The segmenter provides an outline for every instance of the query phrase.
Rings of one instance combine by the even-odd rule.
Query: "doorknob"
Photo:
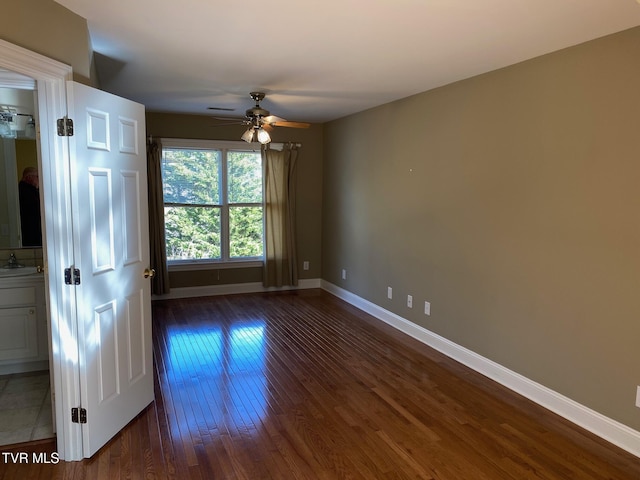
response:
[[[155,275],[155,270],[150,268],[146,268],[144,272],[144,278],[153,278]]]

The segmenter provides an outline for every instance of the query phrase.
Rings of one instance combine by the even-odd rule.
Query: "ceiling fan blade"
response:
[[[270,116],[263,117],[262,121],[264,122],[262,123],[272,124],[281,122],[285,122],[287,121],[283,118],[279,117],[275,115],[268,115]]]
[[[300,128],[309,128],[311,124],[302,122],[280,121],[279,121],[271,124],[273,126],[279,127]]]
[[[236,122],[246,121],[246,117],[242,117],[236,116],[231,117],[227,116],[228,117],[223,117],[213,116],[215,117],[210,117],[217,120],[228,121],[238,121]]]
[[[241,125],[245,126],[250,124],[247,122],[243,122],[235,121],[237,122],[218,123],[214,123],[209,126],[213,127],[232,126],[237,126]]]

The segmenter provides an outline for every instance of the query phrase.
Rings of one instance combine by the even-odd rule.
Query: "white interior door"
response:
[[[75,269],[79,270],[80,284],[75,285],[78,323],[78,349],[81,406],[86,412],[86,424],[80,409],[84,457],[90,457],[153,400],[153,382],[150,295],[150,283],[144,274],[149,265],[147,187],[144,112],[144,106],[74,82],[68,82],[67,95],[69,116],[74,121],[74,134],[69,138],[71,162],[71,188]]]

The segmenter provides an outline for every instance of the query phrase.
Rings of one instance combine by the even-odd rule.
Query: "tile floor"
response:
[[[18,374],[0,376],[0,445],[7,445],[54,437],[52,421],[52,413],[49,371]]]

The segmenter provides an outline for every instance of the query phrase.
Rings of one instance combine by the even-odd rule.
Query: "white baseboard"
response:
[[[0,366],[0,375],[5,375],[38,371],[44,371],[49,370],[49,360],[42,360],[40,361],[36,361],[23,363],[19,363],[11,365],[6,365]]]
[[[274,287],[265,288],[262,283],[258,282],[231,284],[177,288],[171,289],[170,293],[165,295],[154,295],[152,299],[157,300],[186,298],[208,296],[226,295],[231,294],[264,292],[321,288],[321,279],[301,279],[296,287],[287,286],[278,288]]]
[[[321,280],[321,288],[427,345],[542,406],[617,446],[640,458],[640,432],[605,416],[558,393],[474,352],[432,332],[354,294],[326,281]]]

